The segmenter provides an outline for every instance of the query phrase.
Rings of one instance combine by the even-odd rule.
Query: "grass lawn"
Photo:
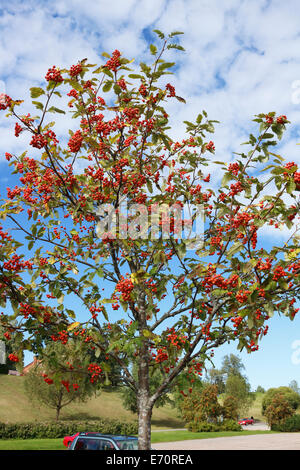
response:
[[[152,433],[152,443],[167,442],[188,440],[236,436],[241,435],[265,434],[276,433],[271,431],[252,431],[230,432],[231,431],[224,432],[211,432],[195,433],[187,431],[160,431]],[[15,439],[11,440],[0,440],[0,451],[3,450],[66,450],[62,442],[62,438],[58,439],[51,439],[19,440]]]

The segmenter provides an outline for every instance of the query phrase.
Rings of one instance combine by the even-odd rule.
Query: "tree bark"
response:
[[[139,332],[142,339],[142,343],[139,349],[138,376],[138,394],[137,398],[138,406],[138,430],[139,450],[149,450],[151,447],[151,419],[153,406],[150,401],[149,370],[149,341],[147,337],[145,337],[144,332],[147,328],[146,310],[145,301],[145,293],[141,290],[139,298]]]
[[[139,389],[138,408],[138,430],[139,450],[151,450],[151,427],[152,407],[149,402],[149,393],[145,392],[147,391]]]

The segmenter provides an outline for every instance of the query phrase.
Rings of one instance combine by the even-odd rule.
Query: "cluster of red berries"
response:
[[[68,339],[68,334],[66,330],[59,332],[58,335],[51,335],[51,338],[54,342],[59,341],[63,344],[67,344],[69,337]]]
[[[88,371],[91,375],[90,382],[93,383],[97,380],[98,380],[99,376],[101,375],[102,371],[101,367],[97,364],[90,364],[88,367]]]
[[[61,380],[61,384],[65,387],[68,393],[70,392],[70,385],[69,381]]]
[[[123,79],[121,79],[117,81],[117,85],[124,91],[128,90],[127,89],[127,86],[125,80]]]
[[[23,129],[17,122],[15,125],[15,136],[18,137],[23,130]]]
[[[239,303],[243,303],[247,301],[248,297],[251,293],[251,291],[247,290],[243,290],[245,291],[240,291],[236,294],[236,298]]]
[[[29,304],[21,303],[20,304],[20,312],[24,317],[26,320],[30,315],[34,316],[36,313],[36,309],[30,305]]]
[[[166,361],[168,359],[168,355],[166,351],[166,348],[161,348],[157,350],[157,354],[155,356],[155,361],[156,363],[160,363]]]
[[[83,69],[82,70],[82,65],[80,64],[76,64],[78,65],[72,65],[70,68],[69,73],[71,77],[75,77],[81,73]]]
[[[285,276],[286,276],[286,274],[283,268],[281,267],[283,266],[276,266],[275,270],[274,268],[273,280],[276,281],[281,278]]]
[[[287,121],[287,117],[284,115],[282,115],[277,118],[277,123],[280,124],[285,124]]]
[[[232,173],[236,176],[237,176],[240,169],[239,164],[237,163],[231,163],[230,165],[229,163],[228,171]]]
[[[169,93],[168,92],[167,97],[172,97],[176,96],[175,89],[169,82],[166,86],[166,90],[167,89]]]
[[[215,146],[213,142],[211,141],[206,145],[206,149],[210,151],[214,151],[215,150]]]
[[[31,262],[27,261],[22,261],[22,258],[16,254],[12,256],[12,258],[10,260],[3,263],[3,268],[9,271],[13,271],[18,272],[26,268],[31,269],[32,269],[33,264]]]
[[[19,360],[18,356],[17,356],[14,354],[9,354],[8,357],[9,361],[13,362],[17,362],[15,363],[19,362]]]
[[[71,152],[76,153],[80,150],[82,144],[83,138],[82,134],[80,130],[78,130],[72,135],[68,143],[69,148]]]
[[[58,83],[62,82],[63,80],[63,78],[60,71],[56,68],[56,66],[51,67],[53,68],[49,68],[45,77],[46,80],[48,81],[52,81]]]
[[[0,110],[6,110],[10,105],[12,101],[12,100],[8,95],[1,93],[0,96]]]
[[[127,279],[123,278],[124,279],[120,280],[116,286],[116,290],[121,293],[122,300],[126,302],[127,300],[127,302],[131,300],[131,294],[134,287],[133,283],[132,283],[131,279]]]
[[[50,378],[49,378],[47,374],[42,374],[42,378],[43,377],[45,382],[49,385],[53,384],[53,380]]]
[[[106,62],[105,67],[109,69],[109,70],[116,71],[119,66],[121,65],[120,60],[121,53],[117,50],[116,50],[112,53],[112,57]]]
[[[34,136],[33,134],[30,144],[31,145],[36,148],[40,149],[44,148],[47,144],[47,138],[44,136],[40,134],[35,134]]]
[[[146,97],[148,93],[147,90],[146,86],[143,84],[141,84],[139,88],[139,93],[144,97]]]
[[[238,316],[236,317],[231,319],[231,321],[234,325],[234,328],[238,328],[238,327],[243,320],[244,319],[240,316]]]

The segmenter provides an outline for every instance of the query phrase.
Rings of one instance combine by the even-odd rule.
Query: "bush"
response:
[[[64,421],[58,422],[30,423],[24,423],[8,424],[0,423],[0,439],[31,439],[54,438],[62,438],[68,435],[72,435],[78,432],[98,432],[106,434],[114,434],[133,435],[138,433],[138,426],[136,422],[123,423],[117,420],[106,420],[103,419],[95,421],[76,421],[68,422]]]
[[[214,423],[210,423],[206,421],[201,421],[197,422],[192,422],[188,424],[188,430],[192,432],[215,432],[219,431],[220,426],[218,424]]]
[[[242,427],[236,421],[232,420],[225,420],[221,423],[212,423],[205,421],[194,421],[189,423],[187,427],[189,431],[194,432],[210,432],[233,431],[242,431]]]
[[[300,415],[295,414],[278,424],[276,424],[272,426],[272,430],[282,432],[300,432]]]
[[[284,396],[284,397],[288,402],[290,407],[294,410],[295,410],[299,407],[300,403],[300,395],[299,395],[294,391],[291,388],[282,386],[283,387],[273,388],[269,389],[265,394],[263,399],[262,402],[262,414],[265,415],[266,410],[276,396]]]
[[[242,431],[243,429],[241,425],[237,422],[229,419],[230,420],[224,420],[222,424],[221,425],[221,431]]]
[[[271,429],[275,426],[279,425],[294,414],[294,410],[293,410],[285,396],[281,395],[275,395],[270,404],[266,409],[264,415],[265,413],[266,420]]]

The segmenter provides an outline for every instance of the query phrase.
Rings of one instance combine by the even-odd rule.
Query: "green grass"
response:
[[[210,432],[196,433],[185,431],[160,431],[152,433],[151,444],[162,442],[169,442],[189,440],[237,436],[242,435],[265,434],[276,433],[272,431],[255,431],[229,432]],[[58,439],[50,439],[6,440],[0,440],[0,451],[3,450],[66,450],[62,442],[62,438]]]
[[[167,442],[179,441],[199,439],[203,439],[223,437],[242,436],[246,435],[265,434],[276,433],[273,431],[245,431],[247,430],[235,432],[233,431],[209,432],[204,432],[198,433],[186,431],[172,431],[158,432],[152,433],[151,440],[152,443]]]
[[[32,439],[24,440],[20,440],[14,439],[12,440],[0,440],[0,450],[41,450],[64,450],[67,448],[63,444],[61,439],[40,439],[30,440]]]

